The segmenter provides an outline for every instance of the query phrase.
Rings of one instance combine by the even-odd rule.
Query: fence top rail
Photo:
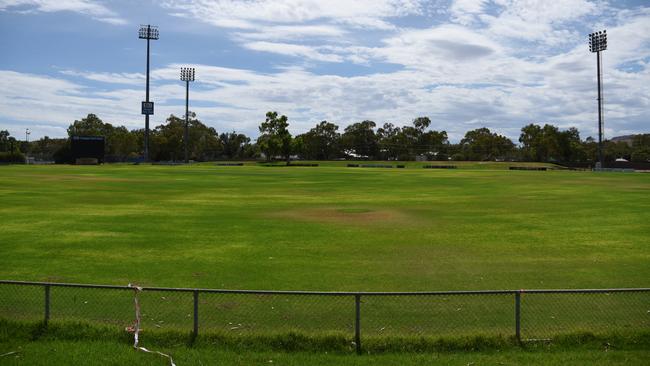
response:
[[[214,293],[251,294],[270,295],[318,295],[341,296],[353,296],[357,295],[370,296],[400,296],[465,295],[495,294],[536,293],[602,293],[625,292],[650,292],[650,288],[618,288],[596,289],[530,289],[508,290],[433,291],[413,292],[345,292],[323,291],[286,291],[264,290],[241,290],[219,289],[191,288],[157,287],[152,287],[138,286],[145,291],[193,292]],[[134,286],[90,284],[66,283],[31,281],[0,280],[0,284],[26,285],[39,286],[66,287],[103,289],[133,290]]]

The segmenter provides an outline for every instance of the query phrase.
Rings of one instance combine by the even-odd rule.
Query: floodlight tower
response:
[[[28,128],[26,128],[25,133],[26,139],[26,143],[25,152],[27,156],[29,152],[29,137],[31,133],[30,129]]]
[[[598,98],[598,157],[600,168],[604,168],[603,151],[602,147],[604,128],[602,100],[602,70],[601,66],[602,60],[601,52],[607,49],[607,37],[606,30],[590,33],[589,36],[589,48],[592,53],[596,53],[597,59],[597,76]]]
[[[185,163],[189,163],[189,83],[195,81],[195,68],[191,68],[181,67],[180,81],[185,81],[186,85],[186,101],[185,122],[184,137],[185,159]]]
[[[154,114],[154,103],[149,101],[149,91],[150,69],[150,40],[159,40],[159,32],[156,26],[146,25],[141,25],[139,32],[139,39],[146,39],[147,43],[146,64],[146,100],[142,104],[142,112],[145,116],[144,152],[144,160],[149,162],[149,115]]]

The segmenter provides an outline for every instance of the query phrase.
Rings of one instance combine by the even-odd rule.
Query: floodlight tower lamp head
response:
[[[158,26],[145,25],[141,25],[139,31],[139,38],[141,39],[158,40],[159,38],[159,31],[157,27]]]
[[[590,52],[594,53],[603,51],[607,49],[607,34],[605,30],[589,34],[589,44]]]
[[[183,81],[195,81],[195,70],[194,68],[190,68],[183,67],[181,68],[181,72],[180,79]]]

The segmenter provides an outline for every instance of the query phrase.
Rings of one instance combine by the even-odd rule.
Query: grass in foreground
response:
[[[592,349],[536,351],[472,352],[424,354],[389,354],[360,356],[322,353],[250,352],[241,352],[213,347],[193,347],[179,346],[160,349],[148,346],[152,349],[167,352],[173,355],[175,363],[179,366],[194,365],[297,365],[303,366],[334,365],[504,365],[646,365],[650,354],[647,350],[618,350]],[[18,353],[0,358],[0,364],[9,365],[168,365],[167,360],[159,356],[136,351],[127,344],[117,342],[99,341],[38,341],[29,343],[16,342],[0,344],[0,354],[7,352],[18,351]]]
[[[302,339],[298,337],[285,336],[283,341],[258,338],[253,340],[246,338],[246,342],[224,342],[223,338],[200,337],[190,344],[186,336],[178,333],[168,333],[164,335],[142,334],[140,345],[149,349],[171,354],[178,365],[211,365],[215,364],[238,365],[407,365],[465,365],[472,364],[539,365],[578,364],[619,365],[644,365],[650,355],[650,333],[629,337],[612,336],[606,339],[586,334],[567,336],[551,343],[527,343],[521,346],[508,340],[477,338],[473,342],[448,340],[443,348],[431,348],[417,352],[394,349],[388,351],[371,348],[359,356],[346,347],[330,349],[331,344],[312,343],[308,348],[301,347],[295,342]],[[159,356],[135,351],[131,346],[132,336],[127,333],[100,327],[91,327],[79,324],[55,325],[46,329],[37,324],[0,322],[0,355],[16,352],[5,356],[0,356],[0,364],[15,365],[59,365],[82,364],[121,365],[165,365],[167,360]]]

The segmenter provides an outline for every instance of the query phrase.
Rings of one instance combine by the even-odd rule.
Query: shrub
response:
[[[641,162],[641,163],[650,161],[650,151],[637,151],[632,153],[631,158],[632,162]]]
[[[18,151],[13,151],[15,152],[0,152],[0,162],[5,163],[19,163],[24,164],[26,160],[25,155]]]
[[[465,159],[464,155],[460,153],[455,153],[457,154],[453,154],[451,158],[452,158],[453,161],[461,161],[465,160]]]
[[[69,143],[67,143],[64,145],[56,151],[54,152],[53,157],[55,161],[56,164],[71,164],[72,162],[72,152]]]

